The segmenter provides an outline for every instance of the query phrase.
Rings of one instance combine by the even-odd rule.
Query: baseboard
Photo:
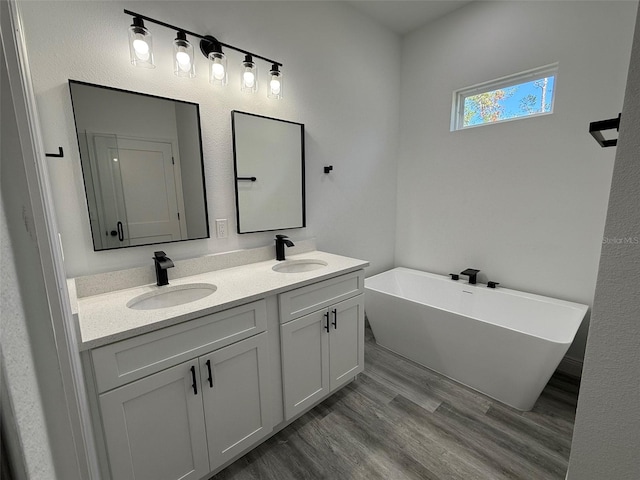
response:
[[[566,356],[565,356],[560,363],[557,370],[561,372],[574,377],[581,378],[583,365],[582,361]]]

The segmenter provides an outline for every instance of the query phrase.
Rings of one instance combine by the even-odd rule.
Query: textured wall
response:
[[[396,264],[446,274],[470,267],[482,269],[482,280],[496,280],[506,287],[591,304],[593,299],[613,162],[614,151],[599,148],[587,131],[589,122],[616,116],[621,109],[630,51],[636,3],[615,1],[573,2],[501,1],[497,2],[475,2],[415,32],[404,39],[401,100],[401,134],[398,177],[398,205],[396,247]],[[559,61],[555,107],[552,115],[450,132],[452,92],[458,89]],[[587,326],[586,321],[568,355],[582,359]]]
[[[55,348],[48,318],[48,306],[40,269],[38,248],[35,237],[35,228],[23,163],[16,121],[3,51],[0,61],[1,111],[1,149],[2,167],[1,171],[0,226],[1,313],[0,324],[1,358],[6,374],[6,384],[0,388],[7,388],[11,401],[19,438],[9,446],[9,452],[21,449],[28,478],[35,480],[46,480],[56,478],[52,449],[56,446],[49,443],[45,404],[41,397],[38,381],[48,377],[44,385],[45,389],[59,378]],[[48,392],[59,401],[60,383]],[[3,8],[2,15],[7,13]]]
[[[638,457],[640,442],[640,285],[637,278],[640,267],[640,137],[638,133],[640,128],[640,11],[637,22],[618,143],[605,231],[607,238],[628,239],[626,243],[612,243],[603,246],[580,393],[568,475],[568,480],[637,480],[640,476],[640,464]]]
[[[112,252],[93,252],[67,82],[69,78],[195,102],[201,105],[203,141],[210,222],[217,218],[229,219],[229,239],[199,240],[163,246],[174,259],[271,244],[273,233],[236,235],[230,110],[235,109],[304,123],[306,128],[306,159],[307,229],[284,232],[294,239],[316,237],[319,249],[371,260],[371,273],[393,266],[396,189],[396,157],[399,120],[400,39],[343,2],[135,2],[26,2],[22,5],[35,92],[42,121],[46,148],[53,151],[61,144],[68,155],[49,162],[68,276],[74,276],[147,264],[155,247],[140,247]],[[132,19],[122,13],[124,7],[198,32],[215,34],[219,39],[282,61],[285,67],[284,101],[267,100],[264,87],[253,97],[239,92],[239,68],[242,55],[228,51],[230,78],[228,87],[220,92],[208,84],[206,59],[199,54],[196,61],[197,78],[191,80],[174,77],[171,63],[173,31],[151,25],[157,67],[153,70],[132,67],[129,61],[127,29]],[[335,167],[332,175],[324,175],[322,166],[331,164]],[[258,68],[263,72],[270,66],[259,61]]]

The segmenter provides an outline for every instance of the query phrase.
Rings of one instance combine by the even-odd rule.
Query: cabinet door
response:
[[[329,335],[326,329],[327,323],[327,309],[318,311],[281,325],[281,340],[283,375],[285,419],[289,420],[329,393]]]
[[[202,405],[202,385],[197,383],[195,392],[192,378],[198,378],[198,362],[194,360],[168,369],[100,395],[100,404],[112,478],[116,480],[197,480],[210,473]]]
[[[364,370],[364,296],[360,295],[337,304],[329,308],[331,321],[331,329],[329,341],[330,351],[330,389],[334,390],[346,383],[357,374]]]
[[[207,432],[211,470],[215,469],[259,440],[272,431],[271,412],[268,380],[267,333],[262,333],[199,358],[203,390],[204,409]]]

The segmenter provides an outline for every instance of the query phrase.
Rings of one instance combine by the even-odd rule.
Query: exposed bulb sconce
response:
[[[173,42],[174,48],[174,72],[176,76],[183,77],[188,77],[190,78],[195,77],[194,50],[190,42],[187,40],[185,32],[179,30],[176,38]]]
[[[148,68],[155,68],[153,58],[152,37],[148,29],[145,28],[143,20],[140,16],[134,16],[132,25],[129,28],[129,41],[131,61],[132,65]]]
[[[255,93],[257,90],[257,67],[253,60],[251,55],[247,54],[242,64],[241,91],[248,93]]]
[[[212,36],[207,36],[200,41],[200,46],[202,53],[209,59],[209,82],[213,85],[225,86],[228,80],[227,65],[227,60],[226,56],[222,51],[220,43]]]
[[[270,81],[268,87],[268,92],[267,94],[268,98],[277,99],[282,99],[283,81],[282,75],[277,64],[273,64],[270,71]]]
[[[214,37],[209,35],[205,36],[175,26],[125,9],[124,13],[133,17],[133,23],[129,29],[129,40],[131,60],[132,65],[150,68],[155,68],[154,61],[151,34],[144,25],[144,21],[150,22],[178,32],[174,42],[174,71],[176,76],[191,78],[195,76],[195,62],[193,45],[187,40],[187,35],[200,39],[200,50],[209,61],[209,81],[212,85],[225,86],[228,82],[227,58],[221,47],[242,53],[245,57],[242,63],[241,78],[241,88],[242,92],[255,93],[258,89],[258,69],[254,59],[255,58],[271,63],[267,93],[268,98],[282,99],[282,82],[281,63],[234,46],[220,42]]]

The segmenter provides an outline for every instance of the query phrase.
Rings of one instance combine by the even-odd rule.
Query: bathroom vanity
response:
[[[364,272],[367,262],[316,251],[292,256],[286,263],[268,260],[171,279],[169,287],[146,285],[89,295],[91,287],[79,285],[79,278],[71,289],[80,336],[80,344],[93,419],[94,434],[103,478],[147,480],[202,479],[216,473],[353,379],[364,368]],[[200,299],[165,307],[152,303],[142,309],[134,308],[138,301],[173,291],[189,289],[193,285],[209,285],[213,292]]]

